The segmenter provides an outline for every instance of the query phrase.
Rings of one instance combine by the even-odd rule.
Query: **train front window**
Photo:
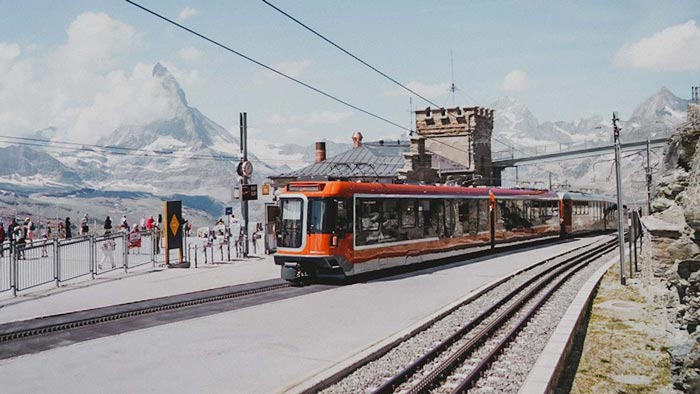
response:
[[[296,198],[285,198],[281,200],[280,209],[281,207],[280,224],[278,230],[278,246],[285,247],[297,248],[301,247],[302,242],[303,200]]]
[[[320,233],[327,232],[329,219],[327,213],[327,209],[328,203],[323,199],[309,199],[309,210],[308,233]]]

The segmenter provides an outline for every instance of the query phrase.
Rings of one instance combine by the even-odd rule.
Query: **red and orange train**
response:
[[[286,187],[279,200],[279,214],[276,227],[277,243],[276,264],[281,266],[282,278],[292,281],[308,276],[343,278],[367,272],[454,256],[485,248],[495,248],[503,244],[547,237],[557,237],[590,232],[616,229],[616,204],[613,199],[601,195],[578,193],[559,193],[548,191],[476,187],[472,188],[463,187],[330,181],[326,182],[293,182]]]

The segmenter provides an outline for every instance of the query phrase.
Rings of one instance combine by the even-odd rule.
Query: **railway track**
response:
[[[294,286],[280,279],[270,280],[189,293],[93,309],[62,314],[3,324],[0,325],[0,359],[38,352],[78,342],[135,330],[242,308],[325,290],[336,286],[326,285],[318,285],[302,287]]]
[[[541,262],[513,276],[504,279],[483,290],[446,312],[428,322],[407,336],[362,360],[353,367],[343,371],[306,392],[322,390],[327,393],[345,392],[400,393],[422,393],[427,392],[450,393],[464,392],[475,387],[481,377],[488,375],[489,369],[514,339],[561,287],[577,272],[616,247],[616,240],[611,240],[581,248]],[[491,393],[503,390],[490,387]]]

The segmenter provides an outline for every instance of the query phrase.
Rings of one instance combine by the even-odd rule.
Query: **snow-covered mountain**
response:
[[[126,148],[118,150],[122,155],[104,155],[96,149],[92,151],[68,152],[58,155],[58,160],[75,169],[87,187],[99,190],[141,191],[159,195],[178,193],[193,195],[207,195],[228,202],[231,187],[237,177],[235,170],[240,151],[239,141],[228,131],[188,104],[185,92],[171,73],[158,62],[153,68],[152,77],[160,81],[173,116],[146,124],[124,125],[113,131],[110,135],[99,140],[96,145]],[[259,182],[267,176],[276,172],[276,168],[258,160],[253,153],[248,156],[255,164],[255,180]],[[159,154],[147,153],[155,151]]]
[[[598,116],[570,121],[560,121],[540,123],[525,105],[510,97],[504,97],[492,103],[490,107],[496,110],[495,114],[493,135],[496,139],[501,140],[516,146],[534,146],[543,144],[566,143],[585,141],[609,141],[611,137],[611,120]],[[644,137],[648,134],[653,136],[670,130],[686,120],[686,112],[689,101],[678,97],[664,86],[653,95],[648,98],[635,109],[630,119],[619,122],[622,129],[622,136]]]
[[[67,200],[83,199],[83,206],[104,204],[110,206],[117,204],[109,198],[117,198],[122,206],[130,206],[122,201],[133,199],[134,206],[144,207],[136,199],[149,200],[153,203],[176,195],[195,209],[202,209],[210,215],[217,215],[211,210],[231,200],[231,189],[237,181],[236,167],[240,151],[239,141],[228,131],[188,104],[185,92],[171,73],[159,63],[153,67],[152,77],[159,81],[172,116],[146,124],[123,125],[94,145],[84,145],[78,150],[59,150],[43,147],[8,146],[2,149],[3,165],[0,170],[0,189],[28,193],[25,204],[50,196]],[[276,167],[257,159],[254,153],[249,152],[249,158],[256,166],[252,182],[260,183],[269,175],[279,173]],[[51,139],[57,134],[54,127],[35,132],[32,138]],[[109,155],[100,146],[111,147]]]

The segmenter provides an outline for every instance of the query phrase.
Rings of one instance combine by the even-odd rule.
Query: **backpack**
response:
[[[36,224],[35,226],[34,222],[30,222],[30,230],[32,231],[36,230]]]

